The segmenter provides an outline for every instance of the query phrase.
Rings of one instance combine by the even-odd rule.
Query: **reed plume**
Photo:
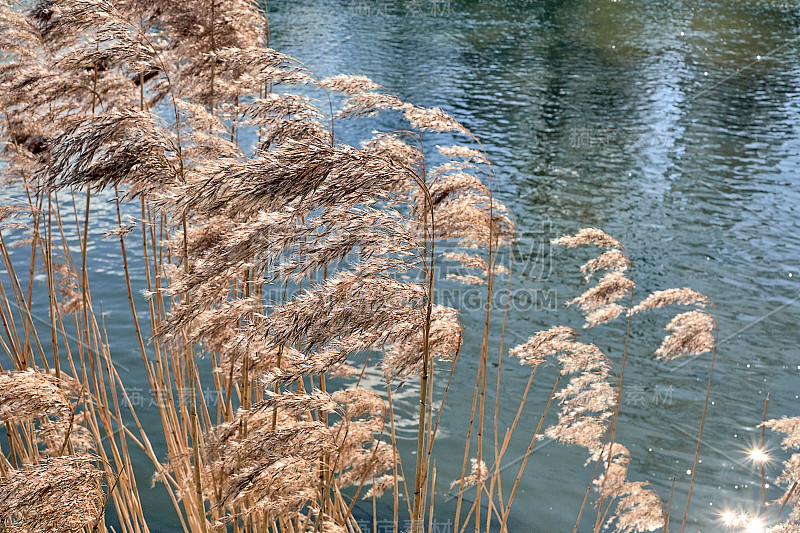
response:
[[[0,374],[0,416],[4,421],[15,420],[26,420],[42,417],[54,417],[58,420],[52,422],[61,426],[69,425],[73,411],[62,384],[61,380],[50,375],[32,370],[13,371]]]
[[[626,296],[633,294],[634,282],[625,275],[630,263],[621,244],[603,231],[595,228],[584,228],[574,235],[567,235],[551,241],[552,244],[574,247],[588,245],[609,249],[580,267],[587,283],[599,270],[607,272],[594,286],[588,289],[581,295],[568,302],[567,305],[578,305],[586,316],[585,329],[612,321],[629,309],[617,302]]]
[[[800,494],[798,494],[797,487],[800,482],[800,453],[794,452],[783,462],[783,470],[776,482],[789,486],[782,498],[773,504],[780,506],[775,516],[779,515],[788,504],[790,511],[787,521],[781,525],[774,526],[776,531],[793,531],[800,526]],[[800,449],[800,417],[790,417],[788,418],[774,419],[766,421],[763,425],[775,432],[783,434],[781,445],[785,450],[793,450]],[[768,529],[771,533],[773,528]]]
[[[713,333],[715,323],[711,315],[701,310],[696,310],[679,314],[664,329],[674,332],[665,338],[663,343],[656,352],[659,357],[669,360],[688,354],[701,354],[712,350],[715,344]]]
[[[95,525],[101,517],[105,497],[102,488],[103,472],[94,467],[95,457],[87,456],[80,457],[65,456],[51,458],[36,465],[27,465],[21,469],[12,469],[0,478],[0,522],[5,530],[23,532],[68,532]]]

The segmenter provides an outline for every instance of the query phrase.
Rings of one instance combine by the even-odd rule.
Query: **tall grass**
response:
[[[631,325],[636,313],[673,304],[695,307],[674,317],[657,355],[666,360],[715,350],[716,321],[705,309],[709,299],[689,289],[660,290],[635,304],[631,264],[620,242],[594,228],[554,241],[563,246],[593,245],[602,252],[580,270],[601,279],[571,303],[586,313],[586,327],[624,319],[627,334],[614,360],[569,327],[555,326],[507,352],[531,369],[513,424],[501,436],[497,420],[501,391],[498,372],[495,406],[487,405],[488,366],[495,349],[503,365],[504,347],[491,345],[490,316],[509,309],[491,309],[494,286],[513,274],[497,262],[498,250],[515,244],[515,227],[508,209],[492,195],[493,169],[478,139],[443,110],[416,107],[364,76],[320,78],[300,61],[269,48],[265,10],[244,0],[159,3],[94,0],[40,1],[31,7],[0,2],[0,105],[4,120],[5,184],[22,195],[0,207],[0,251],[8,278],[0,285],[1,345],[10,365],[0,375],[0,415],[8,434],[0,461],[0,523],[9,531],[107,531],[106,514],[113,507],[117,532],[149,531],[133,470],[131,447],[141,450],[152,462],[185,531],[339,532],[361,530],[352,512],[360,499],[370,500],[377,530],[376,499],[391,491],[395,533],[408,519],[412,533],[432,531],[437,479],[433,450],[463,338],[459,312],[435,302],[437,261],[455,261],[465,268],[455,281],[486,286],[485,321],[460,473],[454,522],[456,531],[506,531],[533,446],[541,437],[584,448],[596,467],[574,530],[592,507],[594,532],[611,523],[620,532],[669,529],[662,498],[646,483],[626,479],[632,454],[616,437]],[[161,424],[161,436],[143,428],[115,366],[102,316],[93,305],[89,278],[93,203],[103,190],[111,191],[117,224],[106,236],[117,241],[132,327]],[[398,451],[393,393],[411,380],[419,382],[414,464],[403,464]],[[515,435],[539,366],[549,361],[559,368],[533,434]],[[377,133],[357,147],[341,143],[335,132],[343,120],[365,120],[378,113],[392,114],[406,129]],[[501,479],[502,462],[514,437],[530,442],[510,488]],[[33,317],[40,268],[45,274],[50,338],[41,338]],[[30,234],[28,272],[17,272],[5,236]],[[796,521],[796,457],[783,474]],[[362,379],[368,367],[379,369],[385,390],[370,390]],[[766,424],[790,434],[786,446],[798,446],[796,420]],[[130,260],[145,264],[143,286],[131,273]],[[204,377],[197,358],[210,357],[213,374]],[[349,376],[348,386],[330,387],[329,377]],[[558,422],[545,428],[546,414],[558,405]],[[431,136],[449,141],[431,154]],[[470,505],[463,495],[473,484],[478,495]],[[258,140],[252,149],[239,143],[246,135]],[[694,473],[703,440],[700,420]],[[693,474],[681,527],[689,513]],[[150,439],[163,443],[167,456],[160,455]],[[441,242],[456,243],[442,254]]]

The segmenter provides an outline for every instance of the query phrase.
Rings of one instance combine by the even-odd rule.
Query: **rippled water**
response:
[[[523,340],[536,331],[556,324],[581,325],[578,315],[562,306],[584,288],[577,267],[588,254],[539,246],[552,237],[585,226],[597,226],[622,240],[633,260],[638,294],[674,286],[692,286],[714,300],[720,325],[720,345],[688,530],[723,530],[717,518],[722,508],[758,508],[761,476],[744,460],[746,447],[757,439],[765,394],[770,393],[769,416],[798,415],[800,291],[800,140],[798,133],[800,106],[800,17],[797,3],[746,0],[681,2],[639,1],[298,1],[270,1],[274,47],[302,59],[322,76],[343,73],[366,74],[410,101],[449,110],[483,141],[497,169],[499,196],[513,209],[522,241],[511,288],[518,305],[509,315],[507,346]],[[632,451],[631,479],[650,481],[666,503],[673,477],[677,478],[671,513],[675,529],[683,513],[710,361],[706,355],[688,364],[658,362],[652,358],[670,314],[657,313],[636,318],[628,363],[618,438]],[[544,443],[533,455],[521,485],[512,531],[571,531],[591,473],[582,451]],[[479,349],[480,311],[465,312],[466,344],[447,414],[447,435],[439,443],[437,465],[441,494],[460,468],[460,454]],[[501,430],[511,422],[527,372],[512,361],[502,367]],[[542,377],[514,446],[507,457],[521,456],[537,420],[549,378]],[[584,333],[619,362],[624,332],[617,327],[601,327]],[[453,504],[439,499],[439,517],[448,517]],[[591,530],[595,517],[590,510],[580,530]],[[779,465],[767,469],[770,480],[779,474]],[[778,498],[781,491],[770,486],[767,497]],[[516,465],[507,470],[512,481]]]
[[[800,208],[800,10],[795,3],[750,0],[681,2],[581,0],[553,1],[271,0],[272,46],[304,61],[321,76],[342,73],[366,74],[414,104],[443,107],[481,138],[497,170],[497,194],[513,210],[521,239],[514,263],[505,347],[513,346],[539,330],[559,324],[581,327],[581,316],[563,305],[585,288],[578,267],[590,252],[549,248],[549,239],[584,226],[599,226],[622,241],[633,260],[638,296],[661,288],[691,286],[715,301],[720,327],[719,350],[688,531],[722,531],[717,513],[726,508],[756,509],[760,500],[760,475],[745,459],[745,448],[757,440],[765,395],[770,394],[769,416],[800,416],[800,334],[800,225],[796,211]],[[631,340],[617,439],[632,450],[630,479],[651,482],[666,503],[676,477],[671,513],[673,530],[681,525],[710,362],[709,356],[663,364],[652,357],[670,313],[638,314]],[[592,472],[583,450],[542,442],[537,446],[523,478],[511,522],[511,532],[571,532]],[[458,476],[480,346],[482,318],[471,292],[442,281],[441,293],[463,304],[465,343],[437,446],[437,520],[444,525],[456,506],[447,487]],[[115,218],[109,203],[95,203],[93,300],[102,303],[113,349],[134,394],[141,395],[142,415],[159,447],[158,416],[147,409],[147,386],[132,331],[114,243],[99,238]],[[504,489],[508,492],[555,376],[553,368],[541,370],[508,457]],[[502,362],[499,432],[511,423],[528,373],[512,360]],[[143,492],[153,531],[172,531],[179,526],[161,486]],[[613,324],[581,333],[619,362],[625,331]],[[411,382],[395,398],[399,414],[411,417],[416,405]],[[496,358],[503,315],[496,314],[489,357]],[[140,485],[146,488],[153,464],[138,456]],[[343,138],[364,136],[374,124],[343,127]],[[406,458],[410,461],[414,434],[400,428]],[[494,408],[496,362],[490,373],[488,400]],[[589,506],[580,530],[591,531],[596,516]],[[383,129],[400,126],[390,117],[377,121]],[[773,481],[781,468],[773,463],[766,475]],[[782,491],[770,486],[767,497],[778,498]],[[141,276],[141,265],[133,265],[134,277]],[[392,516],[386,503],[379,510]]]

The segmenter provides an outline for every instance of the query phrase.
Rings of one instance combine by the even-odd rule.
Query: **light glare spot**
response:
[[[752,448],[748,453],[748,458],[755,463],[765,463],[770,462],[770,457],[765,449],[759,448]]]
[[[726,511],[722,513],[720,519],[724,525],[728,527],[734,526],[737,516],[734,512],[730,511]]]
[[[757,517],[751,519],[748,523],[745,531],[748,533],[761,533],[764,531],[765,525],[763,520]]]

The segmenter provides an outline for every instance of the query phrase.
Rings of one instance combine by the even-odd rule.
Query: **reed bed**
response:
[[[431,532],[437,482],[458,490],[454,531],[505,531],[535,442],[545,438],[584,449],[595,470],[573,530],[669,531],[664,499],[645,482],[627,479],[632,453],[615,438],[631,328],[636,314],[667,306],[688,306],[666,325],[667,336],[654,355],[664,360],[711,352],[708,388],[712,382],[717,327],[708,298],[687,288],[660,290],[635,303],[632,266],[621,242],[591,227],[553,241],[557,245],[593,247],[599,254],[580,268],[591,286],[570,302],[586,315],[586,329],[615,320],[625,322],[626,340],[614,360],[572,328],[556,325],[507,351],[490,343],[490,316],[510,310],[490,307],[495,284],[514,274],[496,262],[498,251],[515,244],[513,216],[493,194],[493,168],[476,136],[442,109],[417,107],[364,76],[345,75],[322,79],[298,60],[270,48],[266,8],[243,0],[182,1],[40,0],[31,5],[0,0],[0,87],[5,187],[20,193],[0,206],[0,251],[7,276],[0,285],[0,347],[5,355],[0,371],[0,416],[7,433],[0,456],[0,523],[5,531],[109,531],[138,533],[149,531],[130,452],[145,453],[186,532],[357,532],[354,508],[372,505],[374,521],[377,498],[391,500],[394,533],[408,522],[412,533]],[[116,241],[143,372],[156,402],[162,432],[145,431],[117,370],[100,309],[93,305],[89,271],[91,209],[100,191],[110,191],[118,225],[103,230]],[[459,479],[438,481],[432,455],[451,379],[462,351],[460,311],[435,302],[436,264],[444,259],[464,266],[452,279],[486,288],[482,347],[470,351],[478,369]],[[497,424],[500,382],[495,406],[487,403],[487,368],[492,353],[518,360],[530,374],[523,397],[501,399],[519,405],[514,423],[502,434]],[[419,383],[414,465],[400,461],[392,396],[407,380]],[[377,134],[356,146],[343,144],[335,133],[348,120],[362,120],[379,113],[393,114],[406,128]],[[776,515],[789,508],[788,519],[769,531],[800,531],[800,454],[789,458],[780,480],[789,486]],[[552,389],[532,434],[517,424],[533,383]],[[531,442],[510,487],[500,472],[512,438]],[[786,434],[785,447],[800,448],[799,419],[765,421],[765,427]],[[28,271],[18,272],[7,238],[27,234]],[[32,309],[44,289],[49,327],[36,326]],[[686,527],[706,412],[698,425],[697,454],[681,529]],[[385,389],[371,390],[362,379],[367,367],[381,372]],[[540,385],[536,372],[545,362],[559,368],[554,381]],[[132,260],[144,263],[144,286],[129,273]],[[197,358],[210,358],[213,373],[203,376]],[[330,377],[349,376],[346,386],[329,387]],[[550,408],[559,410],[555,424],[544,427]],[[448,140],[432,154],[430,138]],[[252,148],[240,145],[246,134],[257,140]],[[472,504],[463,497],[468,486],[476,489]],[[208,381],[220,402],[208,402]],[[43,270],[46,284],[34,279]]]

